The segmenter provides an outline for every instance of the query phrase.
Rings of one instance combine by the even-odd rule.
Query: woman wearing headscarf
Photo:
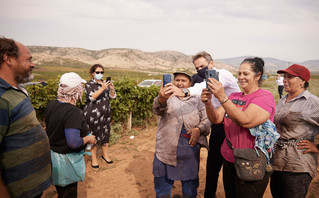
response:
[[[49,138],[51,151],[53,174],[53,184],[55,185],[59,198],[77,198],[77,182],[67,183],[68,178],[63,178],[67,176],[59,172],[68,167],[72,170],[77,170],[83,173],[83,170],[78,170],[84,168],[84,175],[85,173],[85,166],[83,156],[80,152],[83,151],[85,144],[90,143],[95,144],[96,142],[95,135],[87,136],[88,131],[85,120],[84,121],[82,110],[76,106],[76,101],[81,99],[83,91],[83,83],[85,82],[79,75],[73,72],[66,73],[61,76],[58,90],[57,99],[50,102],[48,104],[45,111],[45,116],[46,130]],[[72,156],[68,156],[68,154],[76,154],[77,159],[81,160],[84,166],[79,167],[78,164],[72,161]],[[79,172],[76,171],[71,177],[78,178]],[[57,155],[59,159],[58,163],[55,163],[54,159]]]
[[[319,98],[308,91],[310,76],[309,70],[305,67],[297,64],[294,64],[286,69],[277,71],[278,74],[283,74],[284,78],[283,82],[285,91],[289,94],[280,99],[276,107],[276,112],[274,122],[281,137],[277,142],[272,160],[274,171],[271,177],[270,188],[271,186],[271,192],[274,198],[296,198],[305,197],[311,180],[315,177],[317,170],[317,154],[319,151],[318,145],[315,145],[314,140],[315,136],[319,133]]]

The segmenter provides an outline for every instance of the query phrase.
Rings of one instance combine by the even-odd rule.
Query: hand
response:
[[[114,91],[114,84],[109,81],[107,82],[109,82],[108,86],[110,90],[110,91]]]
[[[161,86],[159,94],[159,102],[162,103],[166,103],[166,102],[171,95],[171,94],[168,93],[171,85],[173,84],[169,83],[167,84],[163,87],[164,86]]]
[[[208,104],[209,104],[209,101],[210,103],[212,97],[212,93],[206,88],[205,87],[202,91],[201,96],[201,100],[205,105]]]
[[[209,89],[214,96],[221,102],[222,102],[221,99],[222,101],[225,97],[226,96],[223,85],[220,82],[213,78],[209,78],[207,84],[209,85]]]
[[[100,81],[102,82],[97,82],[101,85],[101,89],[105,90],[106,89],[108,88],[110,84],[113,84],[109,81]]]
[[[165,94],[169,94],[171,96],[169,97],[177,96],[184,97],[185,94],[184,93],[181,89],[171,83],[168,84],[164,87],[168,86],[167,91],[166,89]]]
[[[317,148],[315,143],[308,140],[302,140],[298,143],[297,144],[297,149],[303,149],[306,151],[303,151],[303,154],[309,153],[310,152],[319,153],[319,150]]]
[[[189,142],[190,146],[192,147],[196,145],[200,136],[200,129],[198,128],[194,128],[190,129],[187,133],[187,134],[191,135]]]
[[[87,143],[97,144],[95,143],[97,143],[96,136],[94,135],[90,135],[86,136],[87,138]]]

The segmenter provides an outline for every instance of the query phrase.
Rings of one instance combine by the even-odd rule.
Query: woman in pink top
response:
[[[263,123],[269,119],[273,121],[276,106],[272,93],[266,90],[260,88],[264,67],[264,61],[260,58],[257,57],[253,58],[246,58],[241,64],[238,73],[238,82],[244,92],[232,93],[228,98],[221,83],[214,79],[209,79],[209,90],[204,88],[201,97],[202,100],[205,104],[208,118],[212,123],[217,124],[224,122],[225,132],[226,137],[232,144],[234,148],[254,148],[255,142],[255,137],[250,134],[249,129],[259,125]],[[225,194],[227,198],[232,197],[250,197],[255,198],[262,197],[268,183],[270,174],[266,174],[263,180],[246,182],[237,177],[234,166],[234,158],[233,151],[228,146],[225,140],[221,148],[221,153],[224,159],[223,168],[223,178]],[[216,110],[209,101],[211,100],[212,94],[220,101],[221,106]]]

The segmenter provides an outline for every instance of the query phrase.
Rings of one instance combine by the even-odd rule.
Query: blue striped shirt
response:
[[[0,78],[0,166],[1,176],[3,181],[7,187],[12,197],[35,197],[41,193],[51,185],[51,166],[49,140],[44,130],[37,119],[35,111],[28,96],[21,90],[13,87],[4,80]]]

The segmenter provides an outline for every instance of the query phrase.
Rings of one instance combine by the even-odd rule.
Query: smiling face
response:
[[[299,77],[291,75],[287,73],[284,73],[284,87],[285,91],[289,94],[292,94],[297,93],[305,89],[304,88],[305,81]]]
[[[244,91],[245,92],[249,92],[254,89],[259,88],[259,84],[258,81],[260,78],[260,74],[256,74],[252,69],[251,65],[249,63],[245,62],[241,64],[238,73],[238,81],[241,87]]]
[[[191,86],[191,82],[189,78],[189,77],[184,74],[177,74],[174,78],[174,85],[178,87],[179,89],[183,89],[187,88]]]
[[[33,80],[33,76],[32,71],[34,69],[35,65],[32,61],[32,57],[30,51],[23,45],[19,43],[16,43],[19,49],[19,54],[18,58],[13,58],[10,67],[13,71],[15,74],[15,80],[18,84],[20,83],[24,83],[29,82]]]

